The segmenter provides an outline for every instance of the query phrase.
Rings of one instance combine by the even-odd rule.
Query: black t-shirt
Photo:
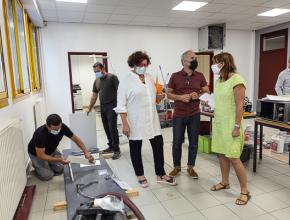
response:
[[[47,127],[44,125],[36,129],[30,142],[29,143],[28,148],[28,152],[31,154],[36,156],[36,147],[39,148],[45,148],[45,152],[47,155],[51,155],[56,149],[64,135],[69,138],[73,137],[73,132],[64,124],[63,123],[60,131],[58,135],[54,135],[49,132]]]

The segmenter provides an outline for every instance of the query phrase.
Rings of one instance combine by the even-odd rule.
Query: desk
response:
[[[212,120],[214,117],[214,112],[203,112],[202,110],[201,115],[206,116],[210,118],[210,124],[212,128]],[[245,112],[243,114],[243,118],[246,119],[251,119],[256,117],[256,113],[255,112],[251,113]]]
[[[262,158],[263,140],[263,126],[264,126],[277,129],[288,132],[290,132],[290,125],[286,123],[277,122],[264,119],[260,118],[256,118],[258,119],[255,119],[254,139],[254,146],[253,165],[253,172],[256,172],[257,158],[257,140],[258,126],[260,126],[260,131],[259,129],[260,135],[259,153],[259,157],[260,161]],[[289,157],[289,166],[290,164],[290,155]]]

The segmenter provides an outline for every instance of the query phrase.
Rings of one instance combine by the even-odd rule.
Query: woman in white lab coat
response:
[[[114,110],[121,115],[123,126],[123,132],[129,139],[130,154],[133,167],[139,183],[143,187],[148,187],[148,182],[144,174],[141,151],[142,147],[142,140],[149,139],[152,147],[154,160],[154,165],[158,183],[165,183],[169,185],[176,185],[176,180],[172,177],[166,175],[164,168],[163,138],[161,134],[161,129],[159,119],[156,108],[156,99],[160,99],[164,98],[164,95],[158,95],[157,97],[155,83],[153,77],[146,72],[146,69],[150,63],[150,58],[145,52],[137,51],[130,55],[128,59],[128,64],[132,69],[129,73],[120,80],[118,91],[117,106]]]

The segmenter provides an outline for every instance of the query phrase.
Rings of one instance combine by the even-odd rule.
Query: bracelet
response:
[[[235,123],[235,128],[240,128],[240,125],[236,124]]]

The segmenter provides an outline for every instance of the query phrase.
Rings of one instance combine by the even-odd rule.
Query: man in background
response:
[[[108,148],[102,152],[104,153],[113,153],[112,159],[118,159],[121,155],[119,145],[119,136],[117,128],[117,115],[113,109],[117,106],[117,93],[119,82],[117,75],[111,74],[106,72],[103,63],[98,62],[93,65],[93,69],[96,75],[96,80],[94,81],[93,88],[92,92],[93,92],[90,103],[88,114],[90,113],[96,102],[99,94],[100,101],[101,115],[103,125],[108,141]]]
[[[281,72],[280,73],[277,80],[275,87],[275,92],[276,90],[277,95],[290,95],[290,58],[289,56],[287,68]]]

